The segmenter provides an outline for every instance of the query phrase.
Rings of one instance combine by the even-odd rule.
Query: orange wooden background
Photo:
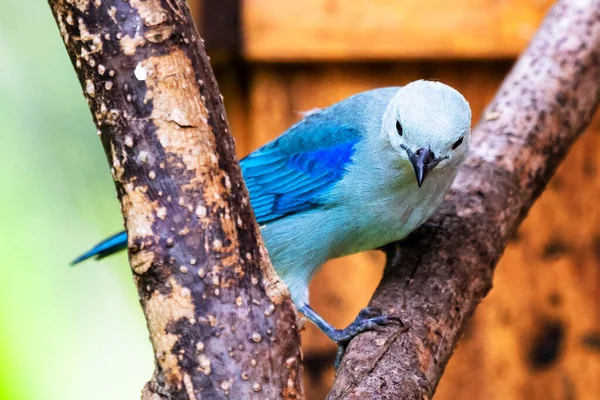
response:
[[[383,86],[401,85],[420,78],[441,80],[462,92],[473,107],[474,124],[517,56],[522,51],[552,2],[545,0],[284,0],[224,1],[238,4],[238,32],[235,46],[209,47],[240,157],[283,132],[300,117],[299,112],[325,106],[360,91]],[[450,363],[438,389],[435,399],[600,399],[600,160],[596,155],[600,146],[600,118],[593,125],[576,145],[514,238],[497,268],[493,289],[478,309]],[[383,254],[372,252],[333,261],[318,274],[311,287],[311,303],[329,321],[338,327],[346,326],[367,303],[380,278],[383,264]],[[333,379],[334,345],[308,323],[303,336],[306,393],[309,399],[323,399]],[[206,16],[208,0],[190,2],[200,21],[201,32],[222,15],[215,1]],[[231,6],[221,11],[231,13]],[[226,28],[221,35],[231,35]]]

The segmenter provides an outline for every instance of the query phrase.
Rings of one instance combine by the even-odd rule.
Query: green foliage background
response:
[[[107,163],[78,83],[46,1],[22,1],[0,0],[0,208],[2,212],[0,219],[0,400],[136,399],[152,371],[153,362],[146,329],[124,254],[99,263],[89,262],[77,268],[68,267],[69,261],[98,240],[122,228],[122,221]]]

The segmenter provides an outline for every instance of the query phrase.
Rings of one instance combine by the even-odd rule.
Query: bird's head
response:
[[[459,92],[452,88],[439,82],[419,80],[400,88],[390,103],[383,118],[382,133],[389,142],[403,163],[410,162],[414,170],[417,184],[419,188],[434,169],[441,169],[451,167],[457,168],[466,158],[469,146],[471,119],[471,112],[468,102]]]

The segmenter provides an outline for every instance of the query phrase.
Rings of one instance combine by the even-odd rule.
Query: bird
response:
[[[468,154],[471,125],[471,110],[468,102],[456,89],[437,81],[418,80],[399,87],[379,88],[356,94],[326,108],[311,111],[277,138],[254,151],[239,162],[248,191],[252,208],[274,268],[288,288],[298,310],[339,346],[336,369],[348,342],[359,333],[393,323],[401,323],[398,317],[383,314],[380,309],[365,307],[350,325],[343,329],[335,329],[310,306],[308,285],[315,272],[328,260],[368,250],[377,249],[404,238],[431,217],[439,206]],[[76,264],[93,257],[100,259],[127,247],[127,233],[120,232],[100,243],[72,262]]]

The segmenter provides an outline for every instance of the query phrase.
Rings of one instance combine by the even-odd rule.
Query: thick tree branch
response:
[[[129,237],[130,262],[156,355],[156,372],[143,391],[143,399],[256,398],[301,398],[299,340],[293,308],[286,290],[277,279],[265,254],[236,158],[221,98],[201,40],[196,31],[185,0],[50,0],[49,2],[93,115],[113,174]]]
[[[562,0],[552,9],[532,42],[508,76],[474,132],[470,157],[460,172],[449,196],[436,216],[401,245],[388,247],[388,263],[384,277],[370,304],[401,316],[410,328],[406,332],[390,327],[381,332],[367,332],[351,342],[330,395],[331,399],[352,398],[375,399],[388,398],[421,399],[431,397],[467,322],[477,305],[491,288],[494,269],[507,243],[575,140],[588,125],[597,107],[600,94],[600,0]]]

